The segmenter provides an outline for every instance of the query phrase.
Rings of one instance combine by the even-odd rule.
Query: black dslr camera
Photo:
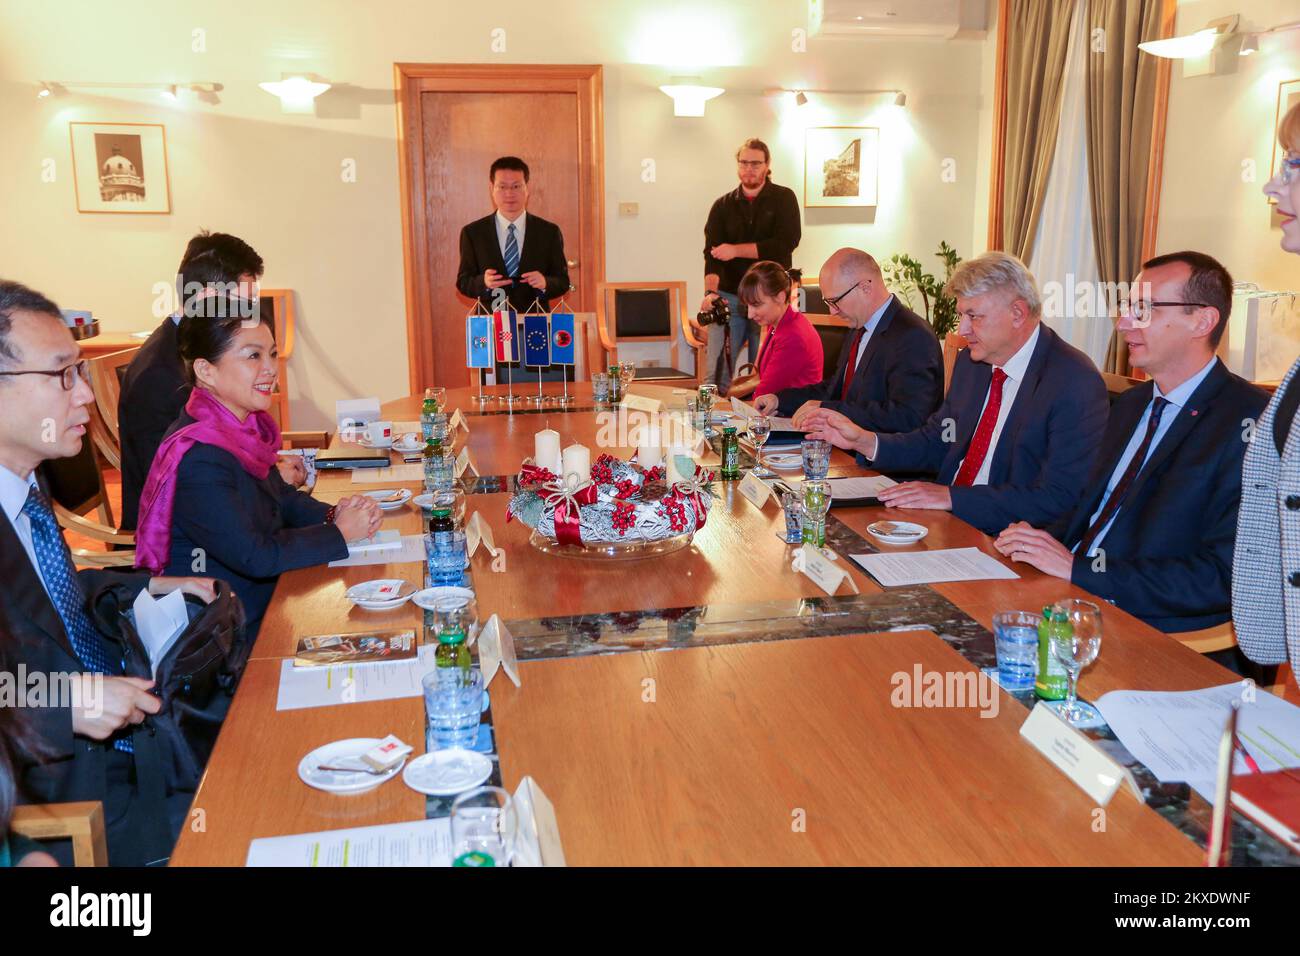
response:
[[[698,324],[703,327],[713,324],[721,325],[725,327],[731,318],[731,310],[727,300],[721,296],[715,296],[712,306],[698,313],[696,319]]]

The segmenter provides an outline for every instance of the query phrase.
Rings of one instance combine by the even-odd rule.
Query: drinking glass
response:
[[[1054,628],[1051,632],[1051,652],[1066,670],[1068,677],[1067,697],[1059,712],[1066,721],[1072,724],[1088,722],[1100,716],[1095,707],[1077,700],[1077,683],[1080,672],[1094,661],[1099,653],[1102,636],[1101,610],[1097,604],[1079,599],[1068,599],[1055,603],[1054,609],[1064,614],[1069,628]]]
[[[448,442],[449,428],[448,417],[440,405],[438,410],[432,415],[430,437],[444,445]]]
[[[483,680],[481,670],[472,667],[467,673],[457,668],[434,668],[421,679],[428,727],[428,738],[433,749],[471,749],[477,741],[482,708]]]
[[[438,386],[426,388],[426,397],[431,397],[434,401],[439,412],[445,412],[446,406],[446,388]]]
[[[806,439],[801,444],[804,479],[812,481],[822,481],[827,477],[831,447],[828,441],[822,440]]]
[[[785,520],[785,529],[784,540],[789,544],[799,544],[802,540],[802,531],[804,516],[802,497],[797,493],[789,491],[780,492],[780,499]]]
[[[824,481],[806,480],[803,484],[803,516],[801,540],[805,543],[809,543],[819,548],[825,545],[825,523],[831,500],[830,485]]]
[[[433,455],[424,459],[424,484],[426,491],[449,490],[455,486],[455,457],[451,452],[444,449],[440,454]]]
[[[463,630],[468,645],[476,637],[479,627],[476,602],[473,598],[454,596],[448,596],[435,599],[431,617],[431,626],[436,637],[447,630]]]
[[[625,393],[627,388],[635,379],[636,375],[636,367],[634,363],[630,362],[623,362],[618,365],[620,382]]]
[[[513,853],[518,826],[516,809],[509,793],[500,787],[484,786],[463,793],[453,801],[450,814],[453,866],[508,866]]]
[[[690,425],[691,429],[698,434],[706,434],[708,423],[708,419],[709,413],[707,408],[702,406],[698,400],[688,400],[687,407]]]
[[[773,473],[763,466],[762,448],[771,432],[771,417],[755,415],[746,420],[748,433],[755,447],[756,457],[756,466],[752,471],[757,477],[771,477]]]
[[[467,550],[465,533],[462,529],[450,532],[452,545],[449,549],[441,550],[436,547],[433,533],[426,534],[424,538],[427,568],[430,586],[459,586],[463,579]]]
[[[1005,611],[994,614],[993,621],[999,683],[1008,691],[1025,691],[1033,688],[1037,673],[1038,647],[1038,626],[1041,616],[1027,611]]]
[[[602,372],[591,375],[591,381],[593,393],[593,401],[598,404],[605,404],[609,399],[610,381],[610,377],[607,373]]]
[[[458,529],[464,528],[464,519],[467,506],[466,501],[466,494],[462,488],[454,486],[450,488],[436,490],[432,492],[432,509],[450,508],[454,526]]]

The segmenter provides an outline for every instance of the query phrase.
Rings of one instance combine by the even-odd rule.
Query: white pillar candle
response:
[[[556,430],[546,429],[535,433],[535,443],[534,464],[539,467],[546,468],[558,474],[561,457],[560,446],[560,435]]]
[[[579,444],[573,444],[563,449],[562,456],[562,474],[565,481],[571,483],[579,483],[589,480],[591,476],[591,462],[590,451],[586,446]]]
[[[639,445],[637,454],[640,467],[645,470],[649,470],[662,464],[663,460],[663,454],[662,450],[657,443],[653,444],[645,444]]]
[[[676,461],[679,456],[692,458],[692,462],[694,461],[691,448],[683,446],[674,446],[667,449],[667,480],[670,485],[691,480],[694,476],[694,468],[693,463],[688,474],[683,474],[678,470]]]

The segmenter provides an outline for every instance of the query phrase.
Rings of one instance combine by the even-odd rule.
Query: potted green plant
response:
[[[920,296],[923,309],[920,313],[929,321],[938,338],[943,341],[959,327],[955,298],[944,293],[943,289],[961,259],[953,248],[942,240],[936,255],[945,265],[942,280],[926,272],[919,261],[907,254],[895,254],[882,267],[882,272],[891,290],[911,308],[916,310],[913,295]]]

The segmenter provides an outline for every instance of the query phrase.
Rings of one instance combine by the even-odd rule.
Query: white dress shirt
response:
[[[495,215],[495,222],[499,246],[504,262],[508,228],[512,223],[498,210]],[[516,239],[521,261],[525,235],[527,211],[521,213],[514,222]]]
[[[853,369],[855,374],[867,346],[884,313],[888,308],[894,297],[892,292],[884,302],[868,319],[864,327],[864,333],[859,343],[856,355],[853,360]]]
[[[22,511],[29,496],[31,487],[37,485],[34,471],[25,481],[4,467],[0,465],[0,508],[14,529],[36,573],[48,595],[49,589],[36,556],[29,517]]]
[[[1038,324],[1029,338],[1004,366],[994,366],[994,370],[1000,367],[1007,377],[1002,386],[1001,404],[988,449],[979,471],[972,484],[977,486],[988,484],[991,466],[1004,425],[1012,409],[1020,384],[1024,378],[1041,330],[1041,324]],[[990,399],[987,391],[985,401],[981,407],[980,418]],[[959,462],[958,473],[962,466]]]
[[[1164,398],[1169,404],[1161,413],[1160,421],[1147,452],[1143,465],[1148,461],[1192,394],[1210,372],[1218,360],[1213,356],[1202,369],[1165,395],[1153,381],[1153,396],[1135,427],[1132,435],[1110,476],[1105,493],[1089,520],[1088,527],[1092,526],[1106,505],[1129,465],[1146,433],[1155,397]],[[1100,545],[1118,515],[1118,510],[1096,536],[1087,555],[1092,556]]]

